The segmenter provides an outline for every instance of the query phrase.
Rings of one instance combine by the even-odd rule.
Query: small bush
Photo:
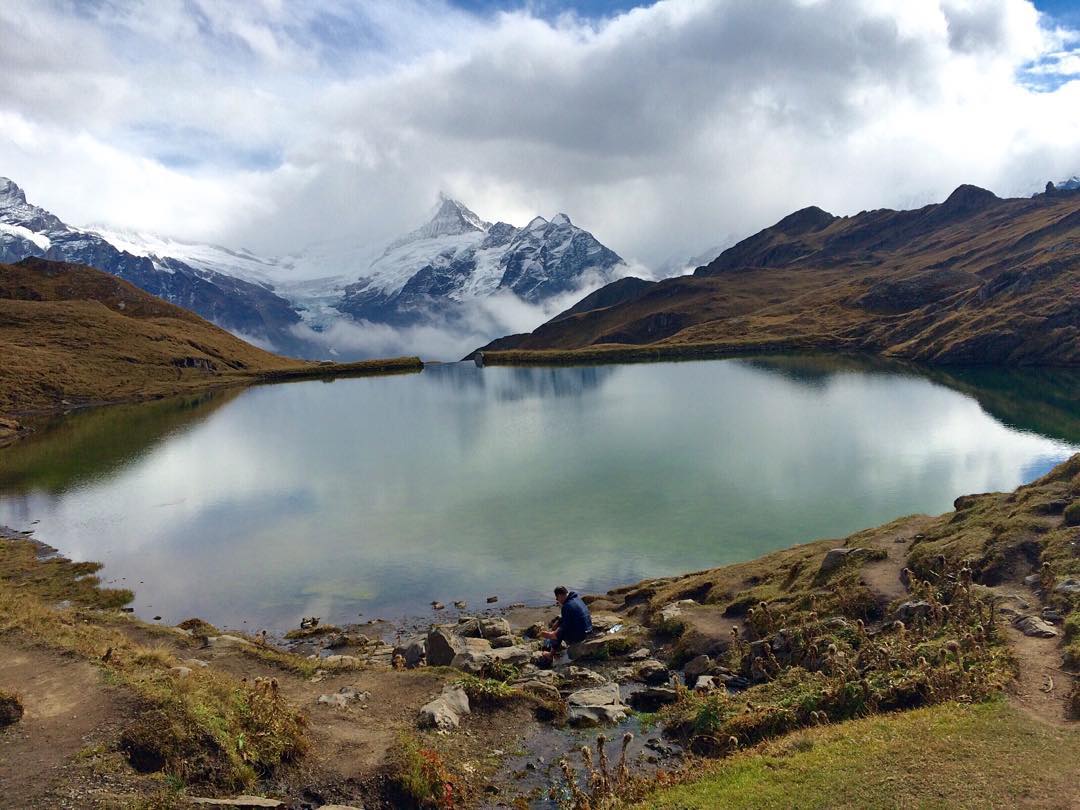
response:
[[[503,705],[518,696],[519,692],[503,681],[487,678],[481,678],[474,676],[466,675],[457,682],[464,690],[469,697],[470,705],[481,707],[489,707]]]
[[[403,796],[416,806],[423,808],[453,808],[455,793],[453,780],[445,763],[437,751],[423,747],[418,740],[410,735],[402,735],[389,757],[391,780]]]
[[[1080,525],[1080,499],[1072,503],[1065,509],[1063,514],[1065,524],[1069,526],[1075,526]]]
[[[4,728],[17,722],[22,718],[24,711],[22,704],[18,696],[5,690],[0,689],[0,728]]]

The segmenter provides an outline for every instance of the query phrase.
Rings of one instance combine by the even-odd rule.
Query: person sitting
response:
[[[552,629],[540,633],[541,637],[545,640],[544,644],[550,661],[554,661],[554,654],[564,643],[568,645],[583,641],[592,631],[591,615],[587,606],[579,595],[560,585],[553,590],[561,611],[560,616],[553,624]]]

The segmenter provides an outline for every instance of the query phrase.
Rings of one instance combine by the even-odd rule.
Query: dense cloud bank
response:
[[[0,3],[0,168],[68,222],[102,221],[279,254],[341,234],[376,245],[413,227],[441,188],[464,200],[484,218],[522,224],[539,211],[564,210],[623,256],[653,265],[756,230],[811,202],[841,214],[884,205],[901,208],[941,199],[961,181],[983,185],[1001,194],[1031,193],[1046,181],[1080,172],[1080,69],[1077,33],[1060,28],[1024,0],[667,0],[606,19],[538,16],[529,10],[476,16],[444,3],[419,0],[219,3],[208,0],[72,3]]]

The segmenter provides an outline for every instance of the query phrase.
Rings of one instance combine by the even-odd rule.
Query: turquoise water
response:
[[[559,582],[584,591],[746,559],[792,543],[849,533],[908,513],[947,511],[957,494],[1012,488],[1035,477],[1080,448],[1080,387],[1075,372],[920,372],[886,365],[801,357],[568,368],[476,368],[470,364],[431,366],[420,374],[269,386],[141,406],[108,408],[62,419],[0,455],[0,523],[26,530],[75,559],[102,560],[105,578],[135,590],[137,612],[175,622],[194,615],[230,626],[286,628],[308,614],[336,622],[424,614],[429,602],[545,599]]]

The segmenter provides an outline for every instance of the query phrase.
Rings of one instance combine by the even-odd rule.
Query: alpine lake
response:
[[[571,367],[477,367],[470,363],[432,365],[415,374],[280,384],[80,412],[39,424],[30,438],[0,451],[0,525],[27,531],[72,559],[102,561],[104,582],[134,590],[136,614],[175,623],[194,615],[221,626],[281,631],[314,614],[335,623],[428,616],[432,600],[484,609],[487,597],[547,605],[557,583],[586,592],[738,561],[804,541],[848,534],[910,513],[945,513],[959,494],[1009,489],[1034,479],[1080,448],[1080,372],[1073,370],[931,369],[867,359],[773,356],[763,358]]]

